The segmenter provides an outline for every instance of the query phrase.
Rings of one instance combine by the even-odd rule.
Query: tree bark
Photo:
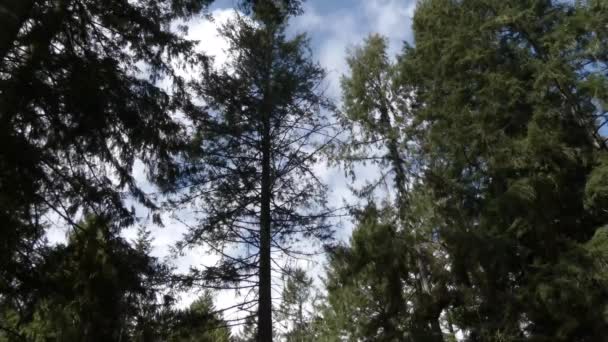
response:
[[[261,115],[263,116],[262,135],[262,164],[261,187],[260,230],[260,253],[259,286],[258,321],[258,342],[272,342],[272,328],[271,267],[271,210],[270,205],[272,192],[271,167],[271,135],[270,137],[271,124],[270,120],[272,107],[270,100],[270,70],[271,66],[270,59],[271,54],[268,55],[269,60],[267,68],[266,85]],[[269,48],[272,49],[272,43]]]
[[[270,201],[271,197],[270,162],[270,148],[269,125],[266,124],[262,146],[263,147],[262,166],[261,193],[260,241],[260,258],[259,281],[258,327],[258,342],[267,342],[272,341],[272,313],[271,290],[271,256],[270,252],[271,236],[271,224]]]

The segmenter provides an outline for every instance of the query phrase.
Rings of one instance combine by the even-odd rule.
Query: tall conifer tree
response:
[[[329,239],[331,232],[325,220],[327,213],[324,186],[316,176],[313,167],[330,133],[330,124],[323,113],[330,105],[321,92],[324,71],[312,61],[307,39],[303,34],[288,39],[284,34],[288,19],[301,11],[298,1],[254,1],[251,17],[238,17],[222,28],[221,33],[229,43],[230,61],[222,70],[208,70],[196,90],[209,107],[210,117],[200,123],[189,159],[184,170],[182,181],[190,190],[180,201],[194,205],[203,215],[186,236],[183,246],[203,244],[222,256],[218,264],[195,273],[193,277],[208,286],[249,290],[257,296],[258,340],[266,342],[272,340],[272,270],[280,271],[277,261],[279,257],[297,257],[303,255],[290,246],[300,238]]]
[[[606,22],[608,7],[605,1],[585,1],[569,2],[546,0],[507,1],[481,0],[427,0],[420,2],[414,19],[415,47],[409,50],[402,62],[403,74],[412,85],[416,124],[419,129],[420,160],[424,163],[425,183],[432,192],[437,234],[449,255],[450,287],[456,290],[454,298],[446,308],[470,341],[596,341],[605,339],[608,327],[605,314],[608,303],[606,268],[602,261],[606,256],[606,211],[598,210],[606,198],[605,160],[607,151],[599,129],[606,114],[608,53]]]
[[[200,115],[200,110],[190,102],[183,79],[177,75],[175,65],[178,60],[190,65],[204,60],[194,49],[196,42],[185,40],[182,30],[172,30],[175,20],[191,18],[203,12],[210,0],[144,0],[140,1],[42,0],[7,0],[0,4],[0,127],[0,220],[3,226],[0,230],[0,295],[16,296],[23,284],[23,293],[31,292],[35,281],[31,268],[40,261],[38,250],[42,243],[45,230],[57,216],[62,225],[73,226],[88,213],[109,215],[122,226],[134,223],[134,213],[123,201],[129,195],[152,209],[156,205],[138,186],[131,172],[136,159],[142,160],[150,176],[161,183],[171,177],[172,155],[181,150],[183,133],[181,125],[171,115],[179,110],[187,116]],[[161,79],[167,80],[170,90],[157,86]]]

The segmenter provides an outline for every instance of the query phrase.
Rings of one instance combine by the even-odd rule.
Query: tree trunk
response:
[[[271,192],[271,152],[269,108],[264,108],[265,119],[263,125],[262,150],[261,200],[260,225],[260,253],[259,286],[258,321],[258,342],[268,342],[272,341],[272,317],[271,278],[271,214],[270,210]]]
[[[393,128],[391,124],[387,106],[383,105],[380,109],[380,121],[382,125],[382,129],[387,138],[388,157],[393,167],[395,174],[395,185],[397,189],[397,205],[400,221],[405,222],[408,203],[407,194],[407,179],[405,169],[403,164],[404,162],[399,153],[399,145],[397,139],[393,133]],[[422,294],[421,299],[431,295],[431,286],[428,278],[427,269],[422,256],[423,252],[418,245],[414,246],[416,266],[419,272],[419,283]],[[431,327],[432,341],[443,341],[443,336],[439,322],[439,317],[433,317],[428,321]],[[393,295],[400,299],[403,297],[399,291],[399,294],[395,293]],[[425,302],[424,306],[430,304]],[[396,308],[391,309],[396,311]]]
[[[264,137],[263,148],[262,166],[261,195],[260,239],[260,258],[259,281],[258,327],[258,342],[267,342],[272,341],[272,313],[271,290],[271,257],[270,253],[271,235],[271,224],[270,201],[271,187],[270,180],[270,150],[269,137]],[[264,135],[268,135],[267,131]]]
[[[406,184],[406,176],[404,166],[404,162],[399,153],[399,147],[398,142],[393,133],[393,128],[391,124],[387,106],[385,105],[380,108],[380,122],[382,126],[381,129],[387,139],[388,157],[395,173],[395,185],[397,189],[397,203],[400,217],[404,216],[404,211],[407,203],[406,200],[407,191]]]

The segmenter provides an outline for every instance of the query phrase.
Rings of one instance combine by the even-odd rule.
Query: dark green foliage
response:
[[[402,249],[407,245],[398,236],[395,225],[388,222],[380,222],[382,214],[370,206],[361,216],[358,226],[354,231],[349,246],[338,247],[331,254],[326,282],[328,301],[323,314],[325,328],[332,336],[348,336],[348,341],[396,341],[405,336],[407,323],[406,303],[401,295],[404,288],[402,277],[407,276],[408,270],[407,261],[403,259]]]
[[[349,247],[338,249],[330,262],[325,330],[331,331],[333,338],[348,336],[354,339],[447,340],[459,329],[470,341],[601,341],[607,333],[606,267],[602,262],[605,239],[605,161],[607,151],[601,129],[605,124],[608,56],[606,48],[606,5],[601,1],[559,2],[555,1],[429,0],[420,2],[415,17],[415,47],[406,47],[395,65],[388,60],[382,38],[372,36],[347,59],[352,73],[344,79],[344,125],[356,127],[353,143],[342,148],[342,157],[350,167],[354,161],[377,161],[383,176],[394,181],[397,211],[382,211],[360,222]],[[394,328],[374,326],[372,308],[387,309],[393,302],[400,331],[393,336],[386,336]],[[389,276],[397,272],[402,291],[388,292]],[[392,262],[401,261],[404,269],[391,272],[378,268],[392,266]],[[369,150],[360,140],[378,143]],[[387,243],[402,241],[402,247],[390,248]],[[377,321],[388,325],[392,320],[385,318]],[[451,335],[441,336],[442,329]]]
[[[604,266],[595,262],[590,246],[598,247],[604,241],[601,227],[606,224],[606,215],[598,206],[603,200],[605,180],[599,181],[606,149],[598,130],[598,119],[605,115],[605,93],[607,57],[605,20],[608,8],[602,1],[581,1],[574,4],[556,1],[428,0],[420,3],[414,22],[416,48],[408,49],[402,61],[402,73],[413,89],[414,119],[419,129],[420,158],[426,165],[424,178],[433,195],[433,208],[440,220],[437,224],[439,237],[449,256],[451,285],[457,290],[450,311],[455,323],[473,341],[597,341],[606,338],[608,326],[604,313],[608,304]]]
[[[441,340],[445,337],[440,328],[435,328],[432,324],[439,324],[437,309],[433,306],[443,301],[446,296],[442,271],[440,267],[431,268],[431,293],[426,298],[426,292],[420,288],[420,277],[414,253],[410,252],[415,240],[408,232],[398,230],[399,224],[394,218],[396,214],[388,209],[380,210],[371,205],[357,215],[358,222],[348,246],[341,246],[331,251],[326,283],[327,301],[321,310],[320,336],[329,341],[344,335],[350,341],[430,341]],[[439,252],[435,252],[437,260],[424,260],[427,265],[441,265],[443,258]],[[422,212],[415,212],[422,221],[425,217]]]
[[[50,215],[61,218],[64,223],[74,225],[86,213],[106,213],[123,226],[133,224],[133,212],[122,203],[127,194],[152,209],[155,203],[140,190],[132,176],[133,163],[138,158],[147,166],[150,176],[161,183],[171,178],[171,157],[181,146],[182,128],[171,116],[178,110],[187,116],[200,115],[199,110],[191,104],[182,79],[176,75],[172,62],[179,60],[190,65],[204,60],[192,50],[195,43],[182,38],[181,32],[170,31],[170,26],[176,19],[189,18],[203,11],[210,0],[146,0],[135,2],[124,0],[102,1],[78,0],[6,0],[0,6],[0,21],[3,27],[0,36],[0,220],[3,226],[0,230],[0,294],[14,295],[32,273],[30,268],[38,262],[38,248]],[[155,85],[163,78],[171,88],[170,92]]]
[[[189,309],[177,312],[176,319],[176,324],[172,327],[168,341],[173,342],[230,342],[230,326],[223,319],[219,313],[217,313],[213,303],[213,297],[211,292],[206,291],[196,300],[190,305]]]
[[[70,235],[68,244],[46,249],[43,263],[34,269],[42,283],[29,295],[30,305],[25,305],[17,298],[6,297],[1,300],[3,321],[9,324],[6,332],[0,332],[0,339],[36,341],[135,341],[137,336],[145,335],[146,330],[152,329],[156,314],[160,314],[171,302],[159,303],[156,297],[165,287],[170,270],[148,255],[144,234],[135,247],[116,235],[116,228],[101,218],[90,218]],[[164,300],[171,300],[166,295]]]

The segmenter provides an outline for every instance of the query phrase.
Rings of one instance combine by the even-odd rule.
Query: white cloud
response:
[[[365,1],[365,11],[366,15],[369,19],[371,29],[375,32],[387,37],[390,43],[390,48],[393,53],[399,50],[402,41],[411,39],[411,22],[416,5],[416,1],[382,0],[374,0],[370,1]]]
[[[219,34],[218,29],[229,21],[237,16],[237,12],[233,9],[218,9],[211,12],[212,20],[202,18],[189,23],[189,29],[187,38],[199,41],[197,48],[199,51],[204,52],[208,55],[214,58],[214,66],[219,67],[228,60],[227,50],[229,46],[226,40]]]
[[[307,2],[305,13],[301,16],[293,19],[289,27],[290,32],[308,32],[312,38],[314,56],[328,72],[327,81],[328,86],[327,95],[338,101],[340,97],[339,78],[348,71],[345,61],[347,48],[360,43],[368,34],[377,33],[384,35],[389,39],[391,54],[400,50],[403,41],[411,39],[411,19],[416,1],[382,0],[356,1],[353,7],[327,13],[322,13],[314,7],[314,2]],[[211,13],[214,20],[201,19],[189,23],[188,38],[200,41],[197,49],[214,58],[214,67],[219,67],[226,62],[228,45],[218,32],[218,27],[237,15],[233,9],[217,9]],[[352,204],[356,199],[348,188],[350,181],[345,178],[343,171],[337,168],[329,168],[320,164],[315,169],[330,188],[329,201],[333,206],[341,206],[343,199]],[[165,215],[166,228],[151,227],[154,239],[153,244],[153,255],[162,258],[169,256],[171,247],[179,240],[187,229],[182,223],[174,221]],[[218,260],[217,256],[206,253],[201,247],[189,251],[183,256],[173,261],[181,272],[187,271],[190,266],[209,265]],[[222,291],[216,298],[217,308],[225,308],[236,304],[239,298],[233,291]],[[336,239],[346,242],[352,233],[352,224],[349,218],[343,218]],[[358,184],[374,178],[377,173],[372,166],[362,166],[357,168]],[[315,263],[300,263],[317,278],[322,272],[323,257],[318,257]],[[142,184],[146,191],[154,191],[153,187],[146,182],[143,165],[137,164],[134,171],[136,177]],[[59,242],[65,239],[65,230],[58,229],[49,232],[49,239],[55,242]],[[189,292],[182,295],[180,306],[186,306],[197,297],[198,292]],[[236,309],[227,313],[228,318],[243,317]],[[130,239],[135,236],[135,229],[130,229],[124,232],[124,236]],[[147,210],[138,207],[138,216],[146,216]],[[187,221],[191,219],[186,213],[180,213],[180,219]],[[196,71],[192,71],[190,77],[196,77]],[[148,220],[141,224],[152,224]],[[275,298],[280,293],[274,293]]]
[[[359,0],[350,7],[338,11],[327,13],[321,13],[311,2],[306,4],[304,14],[292,20],[290,30],[297,32],[308,32],[313,38],[313,43],[316,57],[328,73],[328,95],[336,100],[340,100],[340,88],[339,83],[340,77],[348,71],[345,61],[347,49],[361,43],[366,36],[373,33],[377,33],[389,38],[389,52],[394,55],[401,49],[404,41],[412,41],[411,22],[416,5],[416,0],[405,1],[399,0]]]

